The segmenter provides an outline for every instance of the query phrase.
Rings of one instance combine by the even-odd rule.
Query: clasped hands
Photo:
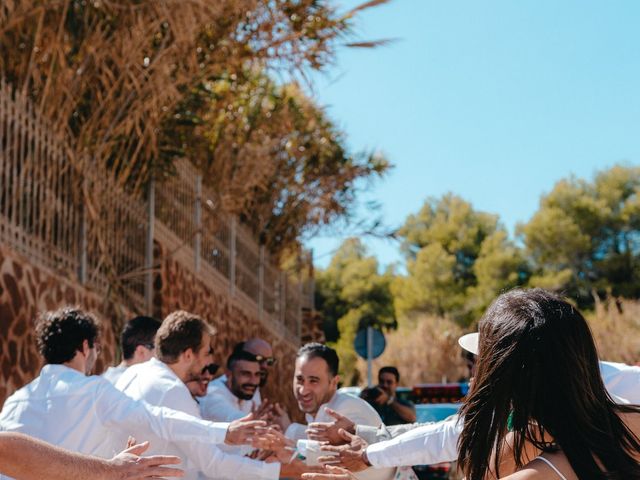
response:
[[[336,420],[332,422],[316,422],[309,424],[307,431],[308,438],[322,442],[320,450],[328,454],[318,457],[318,461],[325,466],[325,471],[317,473],[306,473],[302,475],[302,479],[313,480],[351,480],[355,478],[352,472],[358,472],[366,469],[370,466],[366,461],[365,451],[368,445],[366,441],[355,434],[355,423],[331,409],[327,408],[326,412]]]
[[[331,409],[327,408],[326,412],[334,418],[334,422],[316,422],[308,424],[307,435],[309,439],[321,442],[320,450],[327,453],[317,459],[324,466],[321,471],[301,474],[303,479],[312,480],[350,480],[355,478],[351,472],[359,472],[369,467],[365,460],[364,453],[368,445],[365,440],[355,435],[355,423]],[[259,451],[256,458],[270,462],[278,461],[284,465],[292,465],[300,462],[292,459],[295,449],[295,442],[285,437],[279,422],[274,422],[274,417],[281,416],[283,409],[263,406],[259,411],[255,411],[243,418],[230,423],[225,442],[232,445],[249,444]],[[287,417],[284,423],[288,426],[290,422]]]

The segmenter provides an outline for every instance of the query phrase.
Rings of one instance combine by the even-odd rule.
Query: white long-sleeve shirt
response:
[[[122,365],[116,366],[110,366],[101,376],[108,381],[114,385],[115,385],[122,374],[126,371],[127,367]]]
[[[209,383],[206,395],[199,399],[202,418],[213,421],[220,421],[229,422],[244,417],[259,405],[255,398],[248,400],[244,400],[239,398],[230,391],[226,384],[226,376],[222,376]]]
[[[457,460],[457,445],[464,423],[455,415],[444,421],[423,425],[415,424],[417,427],[390,440],[372,444],[368,446],[366,451],[369,462],[376,468],[400,466],[425,465]]]
[[[214,445],[204,445],[181,439],[154,439],[149,439],[151,443],[149,454],[177,455],[183,459],[181,468],[185,470],[185,479],[194,480],[201,477],[239,480],[264,479],[272,480],[279,477],[280,467],[278,463],[267,463],[224,452]],[[142,400],[152,405],[163,405],[199,417],[200,413],[198,405],[191,395],[187,387],[167,365],[157,359],[153,358],[147,362],[129,367],[118,381],[116,387],[132,398],[138,400]]]
[[[109,458],[126,447],[126,443],[116,443],[116,439],[133,435],[141,441],[151,437],[182,440],[205,445],[224,442],[228,423],[214,424],[175,410],[150,406],[133,400],[118,390],[106,380],[98,376],[87,376],[78,371],[63,365],[45,365],[36,379],[17,391],[7,399],[0,414],[0,430],[24,433],[73,451]]]
[[[329,402],[321,406],[315,416],[307,414],[306,419],[308,423],[315,422],[332,422],[335,420],[325,412],[325,408],[328,407],[351,420],[360,425],[367,425],[377,427],[383,424],[379,415],[366,401],[361,399],[347,394],[336,392]],[[393,479],[395,472],[395,468],[385,468],[383,469],[373,468],[368,469],[354,474],[359,480],[384,480]],[[288,438],[299,440],[307,438],[306,430],[308,426],[296,423],[292,423],[287,430],[285,434]]]

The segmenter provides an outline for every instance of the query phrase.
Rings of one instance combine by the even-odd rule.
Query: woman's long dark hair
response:
[[[640,407],[616,404],[606,391],[600,374],[596,347],[585,319],[572,305],[552,293],[539,289],[527,290],[514,290],[497,297],[479,323],[479,355],[475,380],[461,413],[464,419],[464,427],[459,443],[459,464],[468,480],[482,480],[488,472],[492,451],[496,451],[494,470],[498,472],[499,454],[504,446],[510,414],[514,438],[513,449],[516,465],[523,466],[523,447],[527,440],[546,453],[559,449],[564,453],[579,479],[640,479],[640,466],[633,456],[640,452],[640,441],[619,417],[619,413],[640,413]],[[554,439],[554,443],[545,443],[545,433]]]

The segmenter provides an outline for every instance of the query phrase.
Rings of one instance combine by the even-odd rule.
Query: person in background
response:
[[[254,355],[245,351],[241,348],[236,348],[228,358],[224,376],[217,379],[210,383],[206,395],[200,400],[200,409],[203,418],[212,421],[231,421],[243,417],[256,410],[259,405],[253,400],[258,389],[262,378],[260,366]]]
[[[139,457],[149,446],[148,442],[131,446],[109,460],[69,451],[26,435],[10,432],[0,432],[0,473],[18,480],[40,480],[44,478],[48,480],[141,480],[149,478],[181,477],[184,473],[180,469],[165,466],[180,464],[180,458],[172,456],[161,456]]]
[[[258,388],[252,398],[255,408],[259,407],[262,403],[262,396],[260,388],[265,386],[269,377],[270,371],[276,364],[277,360],[274,356],[272,347],[268,342],[260,338],[252,338],[247,341],[241,342],[235,345],[232,353],[243,352],[251,354],[256,362],[258,362],[260,369],[260,380]],[[226,375],[223,375],[219,381],[226,382]]]
[[[416,422],[416,412],[415,407],[412,402],[398,398],[396,392],[400,378],[400,374],[396,367],[392,366],[385,366],[378,371],[378,386],[363,390],[361,397],[367,401],[378,413],[386,426],[391,426],[401,424]]]
[[[155,318],[144,316],[137,316],[126,323],[121,333],[120,342],[122,353],[122,362],[117,366],[111,366],[102,374],[103,378],[115,385],[118,379],[127,368],[133,365],[145,362],[154,356],[154,338],[157,331],[160,326],[161,322]]]

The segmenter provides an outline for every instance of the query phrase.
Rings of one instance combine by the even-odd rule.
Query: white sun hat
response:
[[[471,333],[461,336],[458,340],[458,344],[465,350],[475,355],[479,354],[478,353],[478,344],[479,334],[476,332]]]

